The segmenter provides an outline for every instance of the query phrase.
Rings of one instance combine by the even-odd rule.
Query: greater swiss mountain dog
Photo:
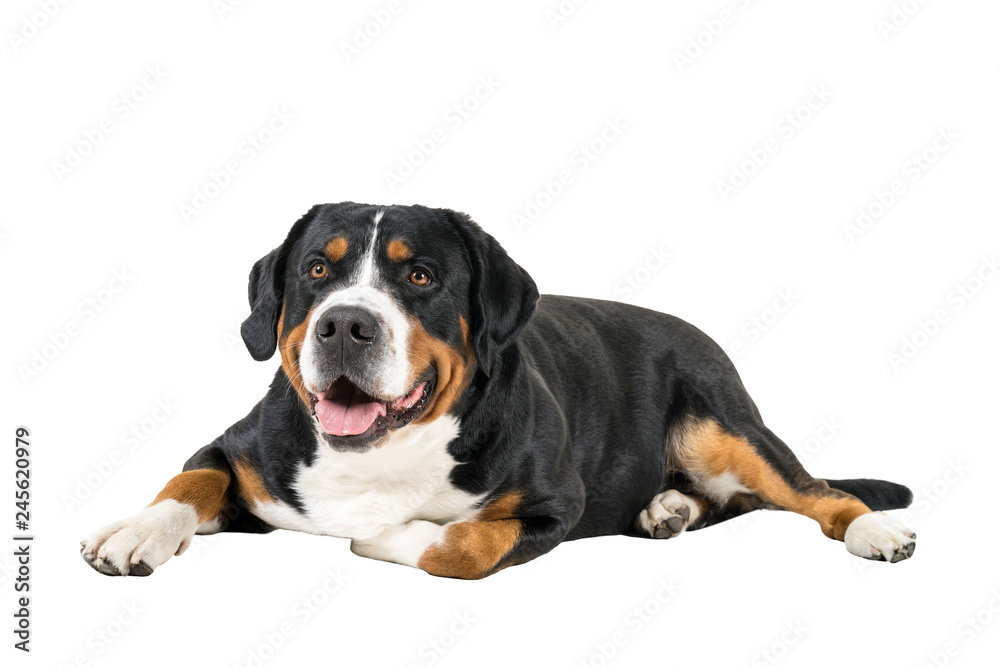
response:
[[[916,535],[880,510],[908,507],[913,496],[907,487],[875,479],[827,480],[811,477],[785,444],[767,428],[725,352],[698,329],[674,317],[623,303],[539,294],[534,281],[488,234],[463,213],[419,206],[377,206],[343,203],[315,206],[293,225],[284,242],[253,265],[249,283],[251,313],[242,326],[242,336],[254,360],[269,360],[277,349],[282,363],[265,397],[242,419],[193,455],[146,509],[96,531],[82,542],[82,557],[96,570],[107,575],[144,575],[186,549],[195,535],[224,531],[265,532],[280,528],[348,538],[355,554],[420,568],[434,575],[476,579],[542,555],[564,540],[616,534],[666,539],[761,508],[790,510],[816,520],[827,537],[845,542],[850,554],[894,563],[912,556]]]

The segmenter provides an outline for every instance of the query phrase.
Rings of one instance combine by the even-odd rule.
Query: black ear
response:
[[[248,291],[251,314],[241,325],[241,335],[252,357],[259,362],[272,358],[277,346],[277,328],[283,292],[283,286],[276,277],[283,246],[279,246],[255,263],[250,274]]]
[[[259,362],[272,358],[277,346],[277,326],[280,315],[284,292],[284,273],[289,253],[305,227],[315,216],[319,208],[318,204],[294,224],[284,242],[255,263],[250,273],[248,291],[251,313],[241,326],[241,335],[252,357]]]
[[[513,261],[497,241],[482,229],[465,214],[452,213],[458,217],[458,226],[466,241],[470,256],[472,272],[470,295],[470,333],[478,366],[488,377],[498,354],[516,335],[529,320],[539,299],[539,293],[535,282],[523,268]]]

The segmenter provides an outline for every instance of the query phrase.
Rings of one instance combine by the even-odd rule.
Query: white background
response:
[[[908,3],[902,15],[891,2],[588,2],[554,26],[549,3],[405,2],[358,54],[343,51],[388,3],[247,2],[223,14],[209,1],[155,5],[122,1],[66,4],[47,19],[33,0],[14,0],[4,8],[2,201],[0,259],[4,321],[3,428],[11,448],[15,426],[28,425],[33,433],[33,654],[12,650],[13,547],[2,547],[3,661],[38,665],[247,664],[844,665],[981,665],[998,652],[1000,597],[995,520],[998,285],[987,261],[1000,249],[996,199],[1000,6],[990,2]],[[480,582],[454,581],[352,555],[345,540],[284,532],[204,538],[148,578],[113,579],[96,574],[78,556],[78,542],[92,530],[145,506],[191,454],[245,414],[263,394],[278,363],[254,363],[238,341],[249,269],[313,203],[343,201],[439,205],[466,211],[497,237],[546,292],[617,298],[680,315],[730,349],[769,426],[797,450],[817,477],[873,476],[909,483],[919,500],[903,517],[921,536],[914,560],[896,565],[860,561],[802,516],[765,512],[666,542],[610,537],[563,544],[550,554]],[[445,140],[394,190],[385,178],[438,128]],[[582,171],[579,147],[596,139],[609,120],[625,127]],[[879,213],[860,235],[847,233],[861,206]],[[3,540],[14,532],[11,493],[3,491]],[[572,180],[554,200],[542,193],[563,169]],[[265,131],[276,109],[295,117],[273,135]],[[230,160],[240,169],[222,189],[211,185]],[[541,207],[527,226],[513,224],[531,200]],[[212,195],[192,217],[181,214],[197,193]],[[451,107],[480,96],[459,124]],[[3,485],[12,485],[13,455],[7,451]],[[248,135],[267,140],[250,160]],[[328,571],[347,580],[327,595]],[[61,169],[71,152],[86,153],[75,168]],[[157,400],[175,405],[158,424]],[[718,184],[735,182],[740,185],[724,199]],[[321,601],[306,614],[301,598]]]

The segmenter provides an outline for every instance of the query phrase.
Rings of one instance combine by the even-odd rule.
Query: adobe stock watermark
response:
[[[913,487],[913,503],[907,508],[891,512],[892,516],[905,525],[919,532],[921,521],[929,515],[951,495],[953,491],[965,482],[968,475],[973,472],[975,467],[957,458],[948,460],[938,474],[932,479]],[[876,561],[852,557],[851,561],[855,570],[864,576],[869,569],[881,567]]]
[[[222,22],[234,12],[246,4],[247,0],[213,0],[212,4],[212,8],[217,18]]]
[[[722,525],[728,525],[731,533],[735,535],[740,532],[742,528],[750,524],[758,519],[761,513],[757,512],[752,512],[739,515],[731,519],[726,520]]]
[[[715,188],[724,203],[748,183],[750,179],[760,171],[784,145],[793,139],[796,135],[829,101],[834,96],[824,83],[810,87],[808,95],[802,103],[794,107],[778,118],[773,125],[776,136],[770,136],[758,145],[745,150],[746,157],[731,167],[729,176],[725,179],[716,179]]]
[[[983,257],[975,270],[964,279],[953,286],[946,294],[943,303],[934,309],[929,316],[920,318],[907,334],[903,335],[898,346],[887,353],[887,360],[891,369],[896,372],[908,365],[938,336],[944,328],[954,320],[956,315],[964,310],[1000,272],[1000,264],[995,253],[988,257]]]
[[[101,657],[119,641],[135,624],[146,610],[135,600],[121,602],[117,611],[113,612],[109,619],[85,638],[83,649],[76,652],[72,659],[58,663],[67,667],[88,667],[95,664],[94,660]]]
[[[665,267],[672,254],[661,245],[650,245],[644,258],[637,266],[623,275],[614,285],[614,293],[624,299],[630,298],[637,292],[657,273]]]
[[[988,596],[981,606],[967,614],[956,626],[953,632],[952,637],[937,649],[926,652],[926,659],[920,667],[946,667],[979,637],[993,625],[1000,613],[1000,586],[995,586],[988,591]]]
[[[222,337],[224,343],[229,353],[233,353],[247,351],[242,336],[241,331],[242,319],[236,325],[229,330],[223,332]]]
[[[945,465],[943,472],[937,477],[928,483],[920,485],[914,492],[914,500],[910,507],[902,511],[899,515],[901,521],[906,524],[917,524],[922,516],[929,514],[940,502],[946,498],[955,487],[959,485],[972,470],[972,466],[966,464],[960,459],[950,459]]]
[[[326,570],[324,580],[309,593],[302,596],[292,604],[285,618],[277,623],[272,629],[261,634],[251,647],[247,649],[245,659],[234,664],[249,667],[260,667],[273,658],[277,653],[300,628],[306,624],[332,600],[350,578],[338,568],[334,570]]]
[[[70,0],[36,0],[37,9],[21,17],[17,30],[9,30],[7,36],[13,53],[18,53],[41,33],[52,21],[55,17],[61,13],[63,7],[69,4]]]
[[[551,178],[543,179],[534,193],[527,197],[522,208],[510,215],[510,220],[519,233],[539,219],[544,211],[551,207],[570,187],[576,183],[579,177],[590,169],[596,161],[606,154],[611,146],[619,141],[624,133],[630,127],[618,116],[606,118],[600,130],[593,136],[576,147],[570,154],[565,165],[557,170]]]
[[[692,65],[707,52],[737,19],[740,15],[751,7],[751,0],[731,0],[730,4],[735,5],[736,9],[725,7],[709,18],[703,20],[700,27],[688,35],[683,47],[675,49],[671,54],[675,65],[679,73],[684,73],[685,68]]]
[[[740,338],[731,341],[725,348],[732,357],[738,357],[743,355],[780,321],[792,308],[800,298],[789,288],[778,289],[767,306],[746,320],[739,328]]]
[[[544,11],[544,17],[549,26],[550,30],[555,31],[573,17],[580,8],[588,3],[588,0],[561,0]]]
[[[35,379],[53,363],[87,327],[93,323],[101,313],[105,312],[124,290],[131,284],[134,278],[126,267],[111,272],[111,278],[104,287],[79,302],[72,317],[64,324],[55,330],[47,334],[45,342],[29,351],[28,359],[17,366],[16,370],[22,382],[26,386]]]
[[[887,41],[909,23],[909,22],[929,0],[904,0],[901,2],[893,3],[887,16],[881,18],[875,23],[884,41]]]
[[[895,178],[883,189],[876,189],[867,203],[857,207],[855,221],[843,224],[843,229],[848,240],[852,245],[886,215],[889,211],[908,191],[908,185],[918,182],[932,166],[939,160],[942,155],[951,149],[961,136],[949,125],[938,128],[934,139],[924,148],[908,157],[901,165],[899,177]]]
[[[442,124],[435,127],[423,136],[413,140],[414,148],[399,154],[396,161],[398,166],[393,170],[386,170],[383,175],[386,184],[390,192],[394,192],[436,153],[440,147],[444,144],[479,111],[483,104],[494,96],[501,84],[492,74],[480,76],[476,84],[468,93],[447,108],[442,115]]]
[[[151,93],[159,88],[167,78],[168,74],[158,65],[149,65],[144,70],[139,80],[114,98],[110,104],[108,113],[98,121],[82,130],[81,137],[66,145],[61,158],[52,161],[51,167],[57,182],[62,183],[66,177],[79,168],[108,138],[127,119],[149,98]]]
[[[435,635],[422,643],[417,652],[418,660],[408,663],[408,667],[415,667],[430,666],[435,664],[466,635],[477,619],[473,618],[470,612],[468,610],[461,612],[455,612],[447,626]]]
[[[191,199],[181,202],[177,207],[183,223],[188,223],[205,211],[233,182],[263,151],[267,150],[280,135],[287,130],[297,116],[285,106],[273,108],[271,114],[259,128],[246,136],[237,146],[235,154],[223,162],[219,169],[211,169],[201,184],[193,189]]]
[[[619,627],[603,639],[594,643],[593,650],[586,656],[577,660],[578,667],[607,667],[621,651],[637,635],[676,598],[682,587],[672,579],[658,579],[656,588],[652,594],[625,614]]]
[[[154,436],[161,426],[173,416],[178,407],[171,398],[157,398],[154,402],[154,406],[148,415],[121,433],[119,439],[120,446],[111,450],[105,457],[91,463],[90,470],[74,479],[72,490],[61,494],[61,500],[67,513],[72,514],[78,509],[125,464],[131,455],[138,451],[141,446]]]
[[[800,620],[786,622],[782,634],[769,645],[753,654],[750,661],[751,667],[772,667],[782,662],[806,634],[808,630]]]
[[[820,425],[810,437],[803,441],[795,443],[791,447],[797,459],[804,464],[816,458],[823,449],[834,440],[844,427],[837,417],[831,416],[822,419]]]
[[[965,476],[972,472],[972,467],[959,459],[949,459],[941,473],[929,482],[922,484],[913,490],[913,502],[910,506],[896,514],[900,521],[911,527],[917,527],[923,517],[929,514],[960,484],[965,480]]]
[[[0,558],[0,587],[6,588],[8,583],[14,582],[18,574],[19,565],[10,555],[2,555]]]
[[[412,0],[390,0],[382,7],[371,11],[368,18],[362,23],[355,27],[350,38],[340,42],[339,48],[347,63],[349,64],[373,44],[405,9],[408,5],[412,4]]]

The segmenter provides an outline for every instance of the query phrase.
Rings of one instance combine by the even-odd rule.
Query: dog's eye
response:
[[[317,279],[325,277],[327,273],[327,268],[323,262],[317,262],[311,266],[309,273],[310,277]]]
[[[428,286],[431,282],[431,277],[427,272],[421,269],[415,269],[410,275],[409,280],[414,284],[420,286]]]

